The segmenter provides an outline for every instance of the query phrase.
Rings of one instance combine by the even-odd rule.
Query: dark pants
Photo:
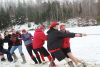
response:
[[[45,56],[49,56],[50,55],[47,50],[43,47],[39,48],[33,50],[35,50],[41,54],[42,55],[43,54]]]
[[[52,56],[55,61],[55,58],[59,61],[63,60],[66,56],[62,50],[57,50],[59,51],[51,52],[51,54]]]
[[[4,49],[0,50],[0,52],[3,54],[7,54],[7,57],[8,61],[12,62],[13,60],[9,51],[5,49]]]
[[[33,49],[31,44],[30,43],[27,47],[26,45],[26,48],[29,54],[32,59],[32,60],[36,62],[35,58],[36,59],[37,57],[38,62],[41,63],[41,60],[39,55],[37,51]],[[35,57],[32,53],[33,50],[34,54],[35,52],[36,58]]]
[[[66,54],[69,53],[71,52],[71,49],[69,48],[62,48],[61,50],[63,51],[67,58],[68,58],[70,57]]]
[[[33,49],[35,50],[40,53],[40,54],[42,61],[45,61],[44,57],[47,57],[50,62],[52,58],[51,56],[48,52],[44,47],[40,47],[42,48]]]

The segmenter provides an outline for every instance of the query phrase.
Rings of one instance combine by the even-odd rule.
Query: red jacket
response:
[[[34,33],[34,37],[32,38],[34,38],[32,43],[33,49],[35,49],[43,47],[43,45],[45,41],[47,38],[47,37],[42,30],[38,28],[39,29],[36,29]]]
[[[62,48],[69,48],[70,46],[70,38],[68,37],[66,38],[64,38],[63,41]],[[66,31],[66,33],[69,33],[69,31]]]

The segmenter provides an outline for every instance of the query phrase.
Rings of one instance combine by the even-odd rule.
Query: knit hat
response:
[[[60,24],[56,21],[52,21],[49,27],[50,28],[52,28],[56,26],[57,25],[58,25]]]

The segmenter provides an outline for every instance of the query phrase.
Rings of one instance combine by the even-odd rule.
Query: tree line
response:
[[[98,20],[99,22],[100,20],[100,0],[97,1],[97,2],[94,0],[88,0],[76,1],[72,0],[74,1],[72,2],[65,1],[61,3],[60,2],[55,0],[56,1],[49,2],[51,1],[46,2],[42,2],[42,0],[41,1],[37,0],[38,2],[38,4],[35,4],[30,1],[28,4],[24,2],[22,3],[19,2],[17,6],[13,5],[15,4],[9,6],[5,9],[4,7],[0,7],[0,29],[5,29],[9,27],[11,27],[17,24],[22,24],[28,22],[35,22],[37,24],[41,23],[41,24],[46,21],[50,22],[51,21],[53,20],[65,22],[68,20],[66,19],[78,17],[87,18],[94,18]]]

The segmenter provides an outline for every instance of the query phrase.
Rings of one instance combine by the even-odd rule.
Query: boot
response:
[[[10,53],[8,51],[7,53],[7,58],[10,63],[11,61],[12,63],[13,59]]]
[[[49,65],[49,67],[56,67],[56,66],[53,60],[52,60]]]
[[[1,61],[5,61],[7,60],[3,57],[2,59],[1,57]]]
[[[26,60],[24,54],[21,54],[22,60],[23,60],[22,64],[26,63]]]
[[[38,64],[37,60],[36,59],[36,58],[31,59],[36,63],[34,64]]]
[[[16,55],[14,54],[12,55],[14,59],[14,63],[17,62],[18,59]]]
[[[72,61],[69,61],[68,64],[70,67],[74,67],[74,65]]]

